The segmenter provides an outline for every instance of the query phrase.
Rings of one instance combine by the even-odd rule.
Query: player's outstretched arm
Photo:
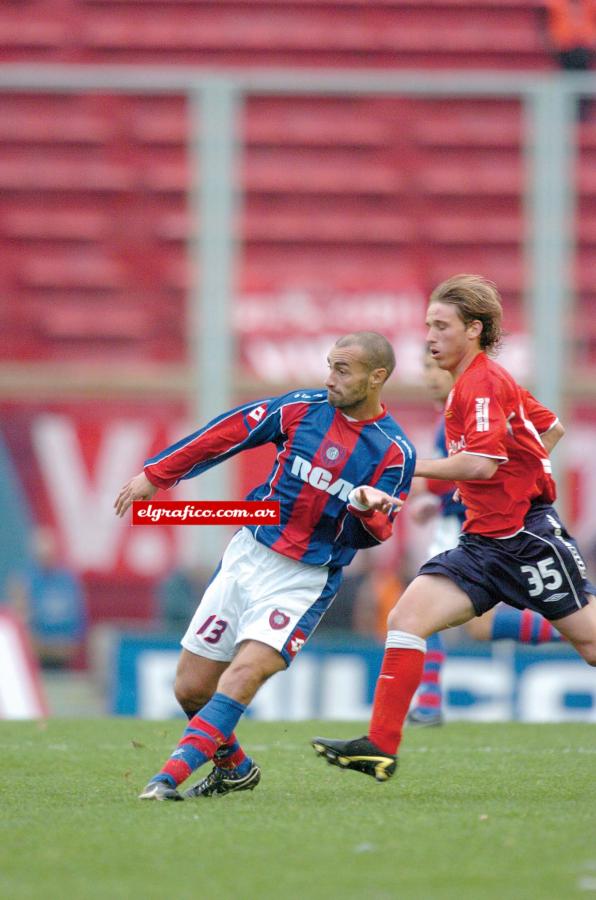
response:
[[[454,481],[479,480],[488,480],[493,476],[499,466],[496,459],[464,451],[446,458],[436,459],[416,459],[415,475],[435,479]]]
[[[360,486],[354,490],[353,499],[365,509],[372,511],[380,511],[388,514],[394,510],[399,511],[403,505],[404,501],[372,486]]]
[[[122,487],[119,494],[114,503],[114,507],[117,516],[122,517],[129,508],[134,500],[148,500],[152,499],[158,489],[148,479],[144,472],[140,472]]]

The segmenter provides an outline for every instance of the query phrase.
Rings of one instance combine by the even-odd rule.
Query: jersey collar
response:
[[[387,408],[385,404],[381,403],[382,408],[380,413],[376,416],[369,419],[361,420],[356,419],[349,416],[344,413],[339,409],[336,410],[344,419],[351,423],[359,425],[363,425],[378,421],[385,417],[387,413]]]

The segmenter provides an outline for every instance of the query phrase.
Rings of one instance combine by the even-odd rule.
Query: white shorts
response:
[[[231,661],[238,643],[247,640],[257,640],[278,650],[288,665],[310,636],[333,599],[341,581],[341,571],[307,564],[286,557],[259,543],[248,529],[243,528],[233,538],[225,551],[219,568],[204,595],[180,644],[189,652],[217,661]]]

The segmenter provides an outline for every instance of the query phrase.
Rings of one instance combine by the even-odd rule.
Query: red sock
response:
[[[369,733],[369,739],[385,753],[395,754],[400,744],[403,724],[409,709],[412,698],[421,680],[423,669],[425,654],[418,649],[388,648],[385,652],[382,666],[375,692],[373,711]]]

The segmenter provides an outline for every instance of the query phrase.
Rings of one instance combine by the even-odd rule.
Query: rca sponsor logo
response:
[[[333,496],[338,496],[339,499],[347,501],[349,494],[354,487],[352,483],[340,478],[334,480],[332,473],[323,467],[318,466],[314,466],[308,461],[297,455],[293,461],[291,471],[292,475],[296,476],[306,483],[319,490],[324,491]]]

